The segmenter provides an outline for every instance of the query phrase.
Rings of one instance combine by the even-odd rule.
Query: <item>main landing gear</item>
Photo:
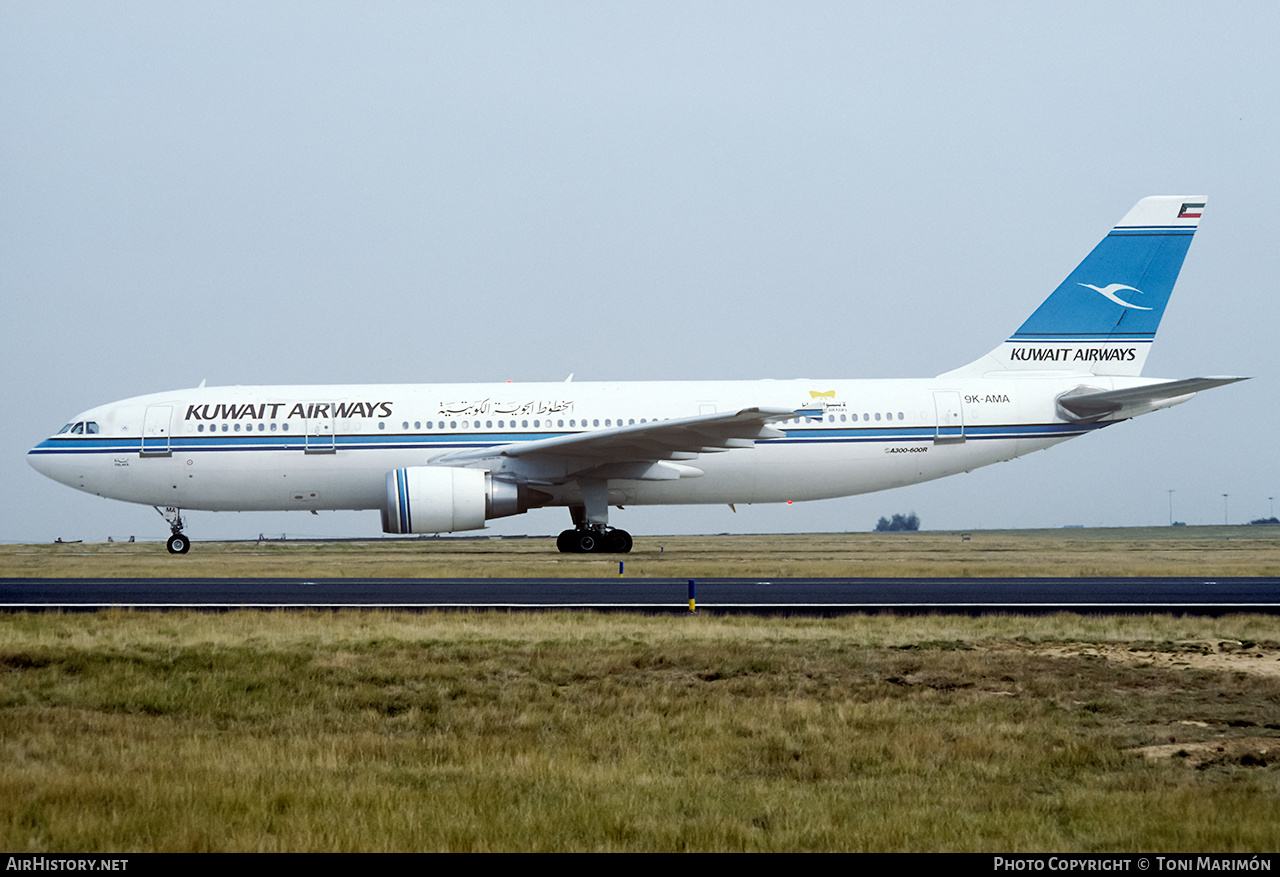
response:
[[[557,539],[557,548],[562,553],[629,553],[632,548],[632,537],[627,531],[608,527],[607,489],[603,480],[582,480],[580,484],[584,501],[582,505],[570,505],[569,510],[575,527],[562,532]]]
[[[633,541],[631,535],[625,530],[610,528],[599,530],[586,528],[564,530],[557,539],[557,548],[562,553],[627,553],[631,551]]]
[[[172,534],[166,542],[167,551],[171,554],[186,554],[189,550],[191,544],[190,539],[182,533],[184,524],[180,514],[180,509],[169,507],[162,511],[158,507],[154,507],[166,520],[169,524]]]

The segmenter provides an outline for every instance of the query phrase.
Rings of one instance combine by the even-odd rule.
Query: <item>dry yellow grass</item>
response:
[[[1280,844],[1275,808],[1280,780],[1273,742],[1280,738],[1280,678],[1252,669],[1280,657],[1280,630],[1274,617],[850,617],[823,619],[479,613],[106,613],[0,616],[0,847],[13,852],[336,850],[874,850],[1266,852]],[[1148,659],[1163,654],[1239,657],[1222,669]]]
[[[628,576],[672,578],[758,576],[788,577],[1025,576],[1179,575],[1252,576],[1280,574],[1280,527],[1264,526],[998,531],[952,532],[638,537],[629,555],[560,555],[550,539],[448,539],[315,543],[196,543],[187,556],[171,557],[159,543],[116,543],[0,546],[0,577],[234,576],[239,577],[602,577],[616,575],[620,559]]]

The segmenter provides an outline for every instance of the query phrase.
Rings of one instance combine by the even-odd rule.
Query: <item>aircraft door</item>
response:
[[[305,436],[305,452],[309,454],[320,453],[336,453],[336,433],[334,417],[314,417],[307,420]]]
[[[145,408],[140,457],[166,457],[171,455],[170,433],[171,429],[172,405],[152,405]]]
[[[959,443],[965,441],[963,410],[961,395],[958,391],[934,391],[936,417],[935,444],[948,443]]]

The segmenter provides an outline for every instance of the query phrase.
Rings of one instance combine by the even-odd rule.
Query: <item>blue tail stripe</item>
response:
[[[1085,339],[1096,341],[1149,340],[1154,337],[1192,239],[1194,228],[1155,227],[1118,227],[1112,230],[1013,335],[1011,341],[1043,340],[1060,338]]]

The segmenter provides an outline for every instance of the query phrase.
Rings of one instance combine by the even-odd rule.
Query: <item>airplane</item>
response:
[[[366,385],[200,387],[131,398],[85,411],[28,452],[30,465],[55,481],[95,495],[154,506],[169,522],[168,552],[181,556],[189,550],[182,510],[379,510],[387,534],[427,534],[481,529],[487,521],[549,506],[567,506],[573,526],[559,534],[557,548],[566,553],[626,553],[633,545],[631,534],[608,525],[611,505],[776,503],[850,496],[932,480],[1020,456],[1192,398],[1198,392],[1238,381],[1243,377],[1142,378],[1143,366],[1207,200],[1201,196],[1154,196],[1141,199],[1011,336],[977,360],[931,379],[616,382]]]

